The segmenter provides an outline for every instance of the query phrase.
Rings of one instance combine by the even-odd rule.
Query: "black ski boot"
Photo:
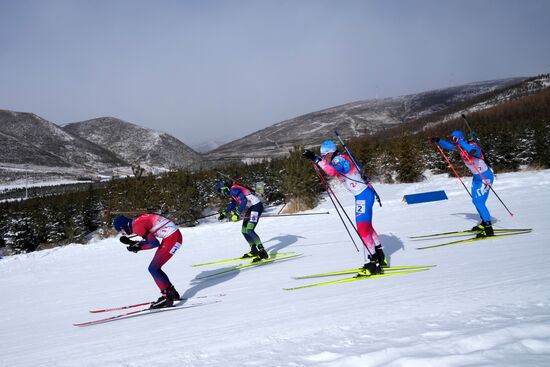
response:
[[[158,309],[162,308],[171,307],[174,305],[174,301],[178,301],[180,299],[180,295],[179,294],[176,290],[172,284],[171,286],[161,292],[161,297],[156,301],[151,304],[150,309]]]
[[[258,249],[256,245],[251,245],[251,249],[250,252],[246,253],[241,257],[242,259],[258,257],[259,256]]]
[[[483,227],[484,228],[482,224],[484,222],[482,222],[477,225],[471,228],[471,231],[474,231],[478,232],[483,231]]]
[[[364,265],[359,271],[356,277],[370,276],[371,275],[382,274],[383,272],[378,259],[376,255],[372,255],[370,256],[369,257],[370,261],[364,264]]]
[[[170,285],[170,287],[166,289],[166,293],[168,297],[169,297],[174,301],[178,301],[180,300],[180,296],[179,294],[173,285]]]
[[[381,268],[388,267],[388,263],[385,255],[383,251],[382,245],[376,245],[375,248],[375,253],[377,257]]]
[[[486,221],[488,222],[483,221],[476,227],[480,227],[482,229],[481,230],[476,236],[476,238],[478,238],[494,236],[494,230],[493,230],[491,221]]]
[[[252,261],[254,262],[258,262],[262,260],[269,259],[269,255],[264,248],[262,244],[258,244],[260,245],[257,245],[257,257]]]

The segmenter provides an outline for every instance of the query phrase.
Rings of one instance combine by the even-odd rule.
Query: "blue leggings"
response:
[[[486,206],[486,202],[488,198],[490,190],[489,186],[485,184],[481,175],[477,174],[473,176],[471,189],[472,193],[472,201],[482,220],[483,221],[487,222],[491,220],[491,216],[489,211]],[[487,170],[483,173],[483,177],[492,185],[494,180],[494,176],[491,170]]]

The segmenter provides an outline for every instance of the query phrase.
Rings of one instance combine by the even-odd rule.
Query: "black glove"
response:
[[[428,140],[432,141],[430,142],[438,143],[440,140],[440,138],[436,137],[430,137],[432,136],[428,137]]]
[[[221,213],[220,214],[218,218],[219,222],[220,221],[226,218],[227,217],[227,213],[225,211]]]
[[[120,242],[127,245],[131,245],[138,242],[140,241],[136,241],[132,240],[126,236],[121,236],[119,240],[120,240]]]
[[[318,163],[321,159],[319,156],[315,155],[315,153],[307,149],[305,149],[303,153],[303,156],[308,159],[314,162],[314,163]]]
[[[135,241],[131,241],[135,243],[130,244],[127,248],[128,251],[132,252],[137,253],[137,252],[142,250],[142,246],[139,242]]]

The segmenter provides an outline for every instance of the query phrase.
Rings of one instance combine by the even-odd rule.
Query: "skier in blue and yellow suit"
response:
[[[218,220],[223,220],[231,212],[235,213],[229,218],[234,222],[238,221],[242,216],[243,222],[241,232],[248,243],[250,247],[250,252],[245,253],[241,258],[254,258],[253,262],[269,258],[268,254],[264,248],[261,239],[255,231],[256,226],[263,211],[263,205],[260,199],[244,186],[239,184],[234,184],[229,187],[224,181],[217,181],[215,185],[216,190],[226,196],[230,196],[231,200],[224,211],[219,215]]]
[[[466,141],[462,132],[456,129],[449,136],[451,142],[435,137],[430,137],[429,140],[436,143],[444,149],[458,151],[467,168],[472,172],[473,176],[471,189],[472,201],[481,218],[481,223],[473,227],[472,230],[479,231],[478,237],[494,236],[494,232],[491,221],[491,216],[486,204],[489,195],[490,187],[494,180],[494,175],[491,169],[487,164],[483,153],[479,145],[472,141]]]

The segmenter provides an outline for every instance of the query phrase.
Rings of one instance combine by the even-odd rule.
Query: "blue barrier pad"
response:
[[[439,190],[441,191],[436,191],[420,193],[416,194],[404,195],[403,200],[408,204],[413,204],[429,202],[443,200],[447,200],[448,198],[444,190]]]

